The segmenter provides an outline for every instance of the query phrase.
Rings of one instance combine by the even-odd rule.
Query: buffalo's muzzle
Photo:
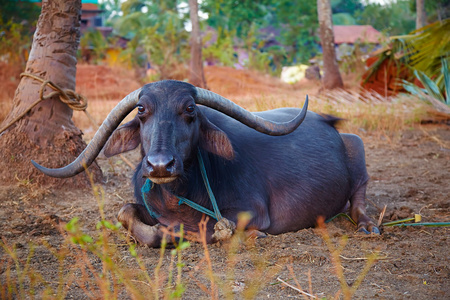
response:
[[[161,182],[162,183],[173,181],[177,176],[176,159],[171,155],[156,154],[150,155],[144,158],[142,172],[143,177],[150,178],[153,182],[157,183]]]

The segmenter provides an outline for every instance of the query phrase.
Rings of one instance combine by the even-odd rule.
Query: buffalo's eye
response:
[[[141,105],[137,105],[138,114],[143,114],[145,112],[145,108]]]
[[[186,112],[191,113],[193,113],[195,110],[195,105],[190,105],[186,108]]]

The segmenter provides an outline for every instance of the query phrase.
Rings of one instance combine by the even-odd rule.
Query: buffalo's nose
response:
[[[162,155],[156,154],[158,155],[151,155],[147,156],[148,169],[150,177],[164,177],[171,176],[174,170],[175,164],[175,158],[171,155]]]

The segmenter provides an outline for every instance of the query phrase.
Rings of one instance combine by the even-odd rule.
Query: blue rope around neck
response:
[[[206,173],[206,169],[201,155],[200,150],[198,150],[197,156],[203,180],[206,188],[214,210],[214,212],[190,200],[180,196],[174,196],[179,200],[178,205],[185,204],[200,212],[205,214],[217,220],[221,220],[222,216],[220,212],[217,204],[216,199],[210,186],[208,178]],[[146,208],[150,215],[156,219],[162,215],[157,214],[153,209],[147,202],[145,194],[150,193],[150,191],[153,187],[154,183],[147,178],[144,185],[141,189],[142,197]]]
[[[145,182],[145,183],[141,189],[141,192],[144,204],[151,217],[155,219],[159,218],[162,215],[157,214],[153,209],[147,202],[145,194],[150,193],[150,191],[153,187],[154,185],[147,177],[147,179]]]

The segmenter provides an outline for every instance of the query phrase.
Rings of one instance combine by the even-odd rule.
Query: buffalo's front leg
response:
[[[226,218],[223,218],[217,222],[214,226],[214,232],[211,237],[211,241],[212,243],[220,241],[225,241],[230,239],[236,230],[236,223]],[[250,239],[254,239],[268,237],[265,233],[255,229],[246,229],[245,234],[246,238]]]
[[[118,220],[139,243],[147,245],[151,247],[160,247],[163,234],[157,221],[149,215],[144,206],[137,204],[131,204],[129,203],[124,205],[121,209],[118,214]]]

